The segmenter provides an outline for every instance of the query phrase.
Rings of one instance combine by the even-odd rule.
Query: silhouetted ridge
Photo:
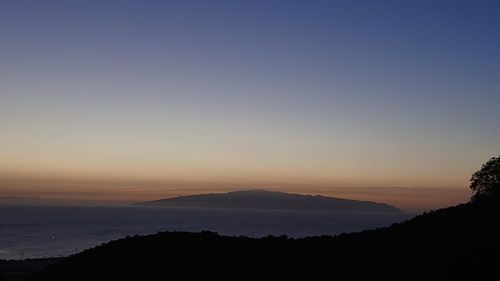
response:
[[[367,201],[363,201],[344,199],[331,197],[293,194],[281,192],[258,190],[243,190],[225,193],[193,195],[139,203],[139,205],[150,206],[181,207],[225,208],[260,209],[269,209],[323,211],[352,212],[400,212],[400,210],[392,206],[386,204]]]
[[[293,239],[285,237],[270,237],[258,239],[243,237],[226,237],[210,232],[195,233],[177,232],[166,232],[153,235],[128,237],[94,248],[68,258],[46,270],[39,278],[46,280],[173,280],[382,280],[499,280],[500,251],[500,209],[498,201],[483,200],[479,203],[469,203],[420,215],[408,221],[383,228],[333,237],[328,236]]]

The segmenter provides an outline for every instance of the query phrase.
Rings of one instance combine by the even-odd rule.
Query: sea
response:
[[[128,236],[150,234],[165,231],[186,231],[195,232],[207,230],[216,232],[222,235],[261,237],[271,235],[277,236],[284,235],[296,238],[319,235],[334,235],[342,233],[354,232],[386,226],[412,218],[414,214],[402,213],[388,214],[303,211],[233,209],[181,208],[128,206],[10,206],[0,206],[0,259],[19,259],[68,256],[113,240]]]

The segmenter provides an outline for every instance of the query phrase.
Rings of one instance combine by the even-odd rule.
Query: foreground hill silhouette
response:
[[[344,199],[331,197],[293,194],[281,192],[258,190],[242,190],[225,193],[211,194],[192,195],[139,203],[138,205],[147,206],[182,207],[224,208],[261,209],[274,209],[289,210],[312,211],[358,212],[389,213],[402,212],[395,207],[382,203]]]
[[[497,198],[492,198],[426,213],[403,223],[396,224],[389,227],[332,237],[328,236],[294,239],[283,237],[271,237],[256,239],[241,237],[224,237],[210,232],[194,233],[176,232],[130,237],[108,243],[62,260],[47,268],[40,274],[36,275],[36,280],[500,280],[500,206]]]

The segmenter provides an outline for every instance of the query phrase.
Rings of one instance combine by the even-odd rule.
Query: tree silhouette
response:
[[[500,156],[498,157],[493,157],[482,166],[481,169],[473,174],[470,180],[470,187],[473,192],[471,199],[472,201],[476,201],[483,198],[488,197],[498,196],[500,189]]]

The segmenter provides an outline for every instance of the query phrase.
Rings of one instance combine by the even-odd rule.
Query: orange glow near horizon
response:
[[[225,182],[216,183],[176,182],[103,181],[61,180],[34,178],[14,178],[6,179],[0,179],[0,197],[14,197],[69,200],[98,201],[116,201],[133,202],[169,198],[178,196],[208,193],[218,193],[244,189],[260,189],[302,194],[331,196],[350,199],[380,202],[390,204],[405,210],[430,210],[465,202],[468,200],[470,193],[466,186],[424,186],[392,185],[319,185],[315,184],[297,185],[278,183],[252,183],[240,184]]]

